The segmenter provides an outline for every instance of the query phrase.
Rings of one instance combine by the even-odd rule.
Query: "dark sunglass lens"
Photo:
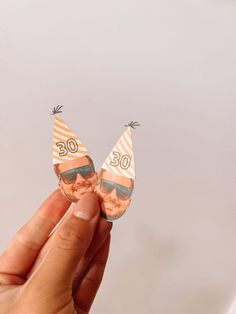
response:
[[[94,168],[90,165],[88,166],[80,167],[79,172],[85,179],[89,178],[93,176],[95,172],[94,173]]]
[[[131,197],[132,191],[132,190],[128,188],[127,188],[124,186],[119,185],[116,190],[117,190],[117,195],[120,199],[125,200],[129,199],[130,195]]]
[[[71,172],[62,173],[61,176],[62,179],[65,184],[69,184],[74,183],[76,179],[76,175],[77,175],[75,171],[69,171]]]
[[[105,180],[101,180],[100,185],[101,189],[103,193],[110,194],[114,188],[113,184],[112,183]]]

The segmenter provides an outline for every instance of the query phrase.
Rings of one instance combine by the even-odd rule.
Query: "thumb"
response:
[[[74,207],[71,212],[52,237],[50,247],[48,252],[34,277],[36,277],[41,283],[46,282],[51,289],[52,286],[56,287],[67,284],[72,285],[73,279],[76,269],[76,267],[79,261],[83,256],[88,248],[92,240],[96,227],[99,216],[99,205],[97,196],[93,193],[86,193]]]

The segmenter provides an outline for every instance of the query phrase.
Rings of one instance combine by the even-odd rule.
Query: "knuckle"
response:
[[[55,240],[58,247],[59,247],[66,250],[74,250],[78,245],[78,243],[82,243],[83,242],[86,240],[85,236],[83,235],[79,232],[77,232],[64,228],[59,231],[57,236]]]
[[[20,285],[24,284],[26,280],[22,277],[16,275],[12,275],[8,274],[0,273],[0,286],[7,285]]]
[[[29,250],[36,251],[39,249],[40,244],[26,237],[24,230],[22,229],[23,230],[19,230],[15,235],[12,242],[14,243],[15,242]]]
[[[89,289],[93,289],[92,288],[96,289],[100,284],[101,280],[100,276],[95,278],[88,276],[87,275],[84,279],[85,281],[85,285],[89,287]]]
[[[106,262],[100,261],[96,261],[96,267],[97,269],[96,276],[91,275],[87,274],[84,279],[86,287],[87,286],[89,286],[90,289],[94,288],[95,289],[99,286],[102,280],[104,271],[106,264]]]

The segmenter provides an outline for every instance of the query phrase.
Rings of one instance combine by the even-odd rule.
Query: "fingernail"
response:
[[[89,220],[93,218],[97,213],[98,209],[98,200],[97,196],[93,193],[86,193],[76,204],[73,212],[75,216],[80,218],[84,220]]]

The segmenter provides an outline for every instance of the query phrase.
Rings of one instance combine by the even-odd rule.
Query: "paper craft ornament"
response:
[[[102,166],[102,169],[109,171],[119,176],[124,176],[130,178],[134,180],[135,179],[135,175],[134,158],[132,141],[131,136],[131,129],[129,126],[127,129],[120,138],[106,159]]]
[[[87,149],[75,134],[57,114],[61,108],[61,107],[54,108],[53,114],[55,115],[54,120],[53,152],[53,158],[54,170],[59,180],[59,186],[62,192],[70,202],[77,202],[85,193],[92,192],[97,181],[97,177],[92,160]]]
[[[128,127],[117,142],[103,164],[98,176],[98,183],[95,190],[101,199],[102,215],[105,219],[111,221],[117,219],[123,215],[129,206],[131,201],[131,197],[134,187],[135,172],[134,155],[131,134],[131,127],[140,126],[135,122],[131,122]]]
[[[70,161],[76,158],[79,158],[84,156],[89,155],[89,153],[85,146],[84,146],[78,138],[59,116],[55,115],[54,118],[54,130],[53,153],[53,164],[64,163],[62,162]]]

